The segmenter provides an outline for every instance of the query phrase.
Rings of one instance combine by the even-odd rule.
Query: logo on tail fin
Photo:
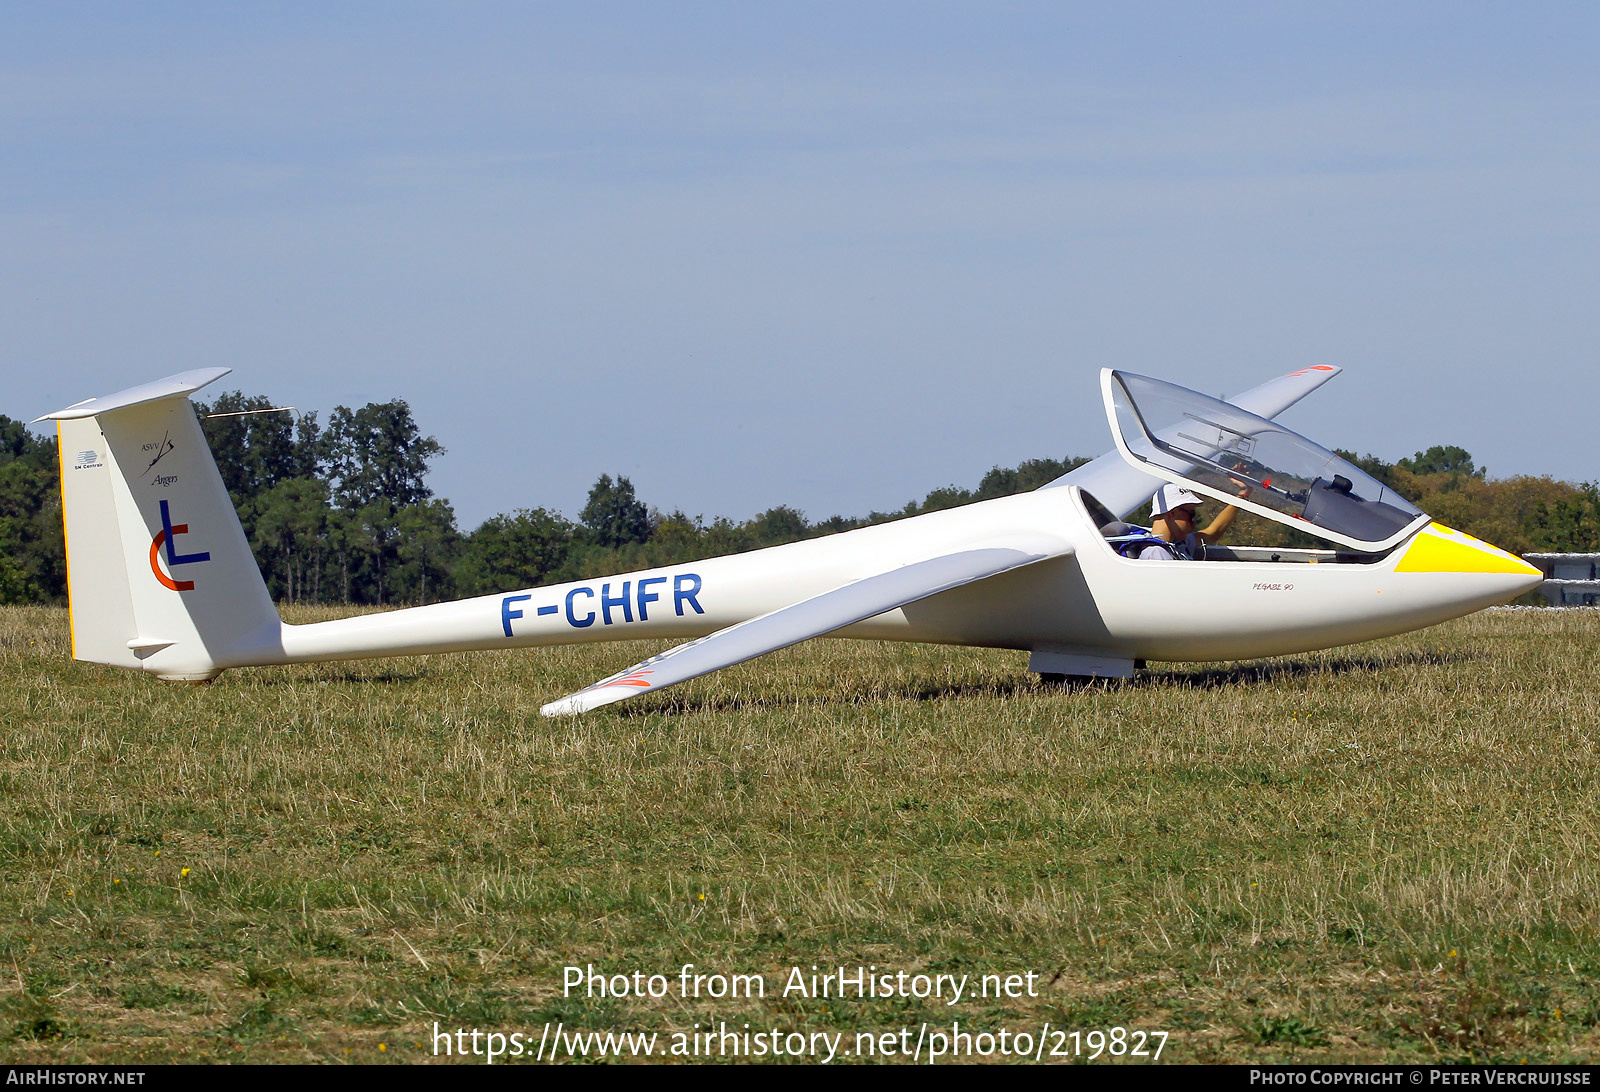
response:
[[[165,456],[175,449],[175,445],[171,441],[168,434],[164,434],[162,441],[158,444],[144,444],[144,451],[155,449],[156,453],[146,468],[145,475],[148,476],[151,471]]]
[[[163,528],[153,538],[150,550],[150,566],[157,580],[166,588],[176,591],[192,590],[195,586],[193,580],[176,580],[161,568],[158,559],[164,545],[168,571],[180,565],[210,561],[210,553],[178,554],[175,549],[174,540],[176,535],[189,533],[188,524],[172,524],[168,501],[164,499],[159,502]]]

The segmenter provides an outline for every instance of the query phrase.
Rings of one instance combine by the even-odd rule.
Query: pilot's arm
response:
[[[1196,531],[1196,537],[1204,544],[1215,544],[1231,526],[1239,513],[1237,506],[1227,505],[1205,529]],[[1239,487],[1238,496],[1242,499],[1247,498],[1251,492],[1249,485],[1232,478],[1232,483]]]

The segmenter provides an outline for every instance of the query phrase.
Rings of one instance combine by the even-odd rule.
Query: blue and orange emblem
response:
[[[177,554],[173,541],[177,535],[189,533],[188,524],[172,524],[168,501],[164,499],[159,502],[163,528],[153,538],[150,550],[150,566],[157,580],[166,588],[176,591],[192,590],[195,586],[193,580],[176,580],[169,574],[176,566],[210,561],[210,553]],[[164,572],[159,562],[164,545],[168,572]]]

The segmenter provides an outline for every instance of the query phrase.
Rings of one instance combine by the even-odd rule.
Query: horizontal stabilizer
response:
[[[1024,549],[995,547],[973,549],[913,563],[858,580],[814,597],[677,646],[580,691],[541,707],[543,716],[577,714],[642,693],[652,692],[816,637],[950,589],[1071,552],[1065,541]]]
[[[36,419],[33,423],[46,420],[70,420],[92,417],[112,411],[162,399],[189,395],[231,372],[227,367],[193,370],[145,383],[110,395],[86,400]]]

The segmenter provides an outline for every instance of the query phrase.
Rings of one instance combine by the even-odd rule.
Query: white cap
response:
[[[1160,516],[1186,504],[1204,504],[1204,499],[1191,491],[1170,483],[1158,490],[1152,501],[1152,516]]]

